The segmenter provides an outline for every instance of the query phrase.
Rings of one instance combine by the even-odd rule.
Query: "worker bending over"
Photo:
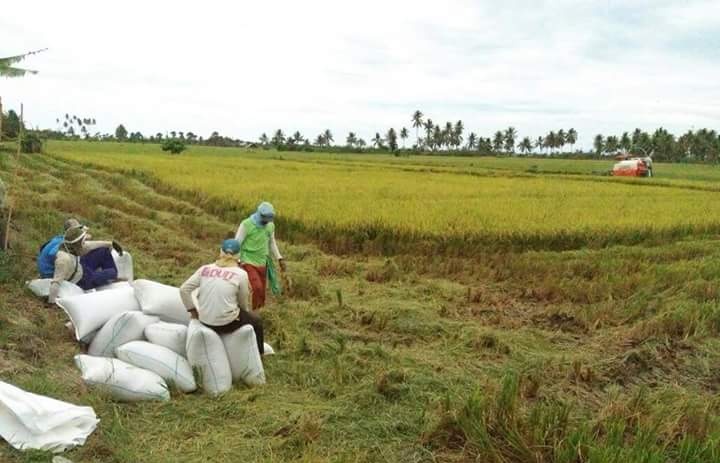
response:
[[[193,319],[197,319],[204,325],[212,329],[219,334],[230,333],[245,325],[250,324],[254,329],[260,354],[264,354],[264,341],[262,320],[258,315],[249,312],[249,288],[248,275],[239,265],[238,258],[241,248],[240,243],[234,239],[227,239],[222,244],[219,258],[213,263],[202,266],[180,287],[180,293],[183,303]],[[193,299],[192,293],[197,289],[197,307]]]
[[[286,271],[286,264],[278,248],[274,233],[275,229],[274,220],[275,212],[271,203],[263,202],[258,206],[257,211],[241,222],[234,238],[241,244],[240,259],[243,268],[247,273],[252,290],[252,310],[257,310],[265,305],[267,274],[267,266],[271,256],[278,260],[281,270]]]
[[[58,248],[54,261],[54,269],[47,302],[54,303],[57,297],[61,281],[69,281],[76,284],[84,290],[96,288],[110,283],[117,280],[118,275],[117,268],[111,253],[113,247],[121,256],[124,251],[116,241],[87,241],[88,233],[87,227],[79,225],[68,228],[64,235],[62,244]]]

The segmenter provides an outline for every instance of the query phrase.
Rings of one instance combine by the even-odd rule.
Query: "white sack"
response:
[[[197,389],[192,369],[187,360],[168,348],[150,343],[145,341],[134,341],[120,346],[115,350],[117,358],[139,368],[142,368],[154,372],[164,379],[168,384],[173,383],[181,392],[191,392]]]
[[[144,332],[145,338],[150,342],[157,345],[165,347],[184,357],[186,356],[186,350],[187,326],[180,324],[162,322],[158,322],[147,326]]]
[[[49,290],[52,279],[50,277],[45,279],[37,279],[27,282],[26,285],[34,295],[45,298],[49,296]],[[83,294],[84,290],[75,284],[68,281],[61,281],[59,290],[58,297],[70,297],[76,295]]]
[[[142,340],[144,335],[145,328],[149,325],[158,322],[158,317],[146,315],[138,311],[129,311],[114,316],[109,320],[105,324],[95,336],[89,346],[88,351],[88,355],[107,357],[113,357],[116,348],[121,345],[133,341]]]
[[[94,292],[65,298],[58,299],[56,303],[65,311],[72,322],[75,329],[76,339],[80,340],[100,328],[112,317],[123,312],[141,310],[132,288]]]
[[[30,393],[4,382],[0,382],[0,434],[10,445],[19,450],[34,449],[58,453],[83,444],[96,427],[99,420],[91,407],[77,406],[47,397]]]
[[[134,279],[134,275],[133,260],[131,254],[125,251],[121,257],[114,249],[111,252],[114,261],[117,268],[118,274],[118,279],[125,280],[131,283]]]
[[[202,376],[204,390],[211,395],[219,395],[231,389],[232,385],[232,376],[228,359],[223,343],[219,335],[209,328],[204,326],[198,320],[192,319],[188,327],[186,349],[189,363],[193,367],[199,368]]]
[[[116,282],[110,283],[106,285],[95,288],[95,291],[103,291],[117,289],[123,289],[132,288],[132,286],[130,282],[124,281],[118,281]]]
[[[145,400],[156,400],[167,401],[170,397],[167,385],[163,379],[155,373],[131,365],[120,360],[79,354],[74,357],[75,363],[82,373],[82,380],[90,387],[95,387],[108,390],[116,400],[129,402]]]
[[[162,321],[174,323],[181,323],[187,325],[190,319],[190,315],[181,300],[179,288],[162,284],[152,281],[140,279],[133,282],[133,286],[135,290],[135,295],[143,312],[149,315],[154,315],[159,316]]]
[[[275,352],[273,348],[267,343],[264,343],[264,351],[263,355],[271,355],[275,354]]]
[[[249,386],[261,385],[265,383],[265,377],[264,370],[258,348],[255,334],[251,325],[245,325],[233,332],[221,336],[227,355],[230,365],[233,381],[241,380]]]

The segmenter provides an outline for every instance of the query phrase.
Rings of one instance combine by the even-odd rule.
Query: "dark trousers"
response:
[[[261,317],[257,314],[248,312],[244,310],[240,310],[240,313],[237,319],[227,325],[218,326],[204,325],[220,334],[226,334],[231,333],[243,326],[249,324],[252,326],[255,333],[259,351],[262,356],[264,353],[264,338],[263,323]]]
[[[85,290],[96,288],[110,283],[116,279],[118,274],[115,263],[109,248],[97,248],[80,257],[80,264],[83,270],[83,278],[78,282],[78,286]]]

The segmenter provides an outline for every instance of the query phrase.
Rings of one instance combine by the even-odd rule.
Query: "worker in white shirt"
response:
[[[264,354],[264,343],[262,319],[256,314],[250,312],[250,288],[247,273],[239,265],[238,257],[241,247],[240,243],[234,239],[228,239],[222,243],[219,258],[213,263],[202,266],[180,287],[180,294],[186,308],[193,318],[220,334],[230,333],[245,325],[250,324],[254,329],[260,354]],[[197,307],[193,300],[192,293],[197,290]]]

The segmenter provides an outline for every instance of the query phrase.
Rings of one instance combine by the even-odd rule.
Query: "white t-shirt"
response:
[[[197,299],[198,303],[197,309],[200,321],[205,324],[213,326],[221,326],[229,324],[238,318],[240,309],[248,310],[249,304],[249,280],[246,272],[241,267],[223,267],[212,263],[199,268],[180,288],[181,296],[185,305],[188,310],[193,309],[192,292],[198,289]]]

